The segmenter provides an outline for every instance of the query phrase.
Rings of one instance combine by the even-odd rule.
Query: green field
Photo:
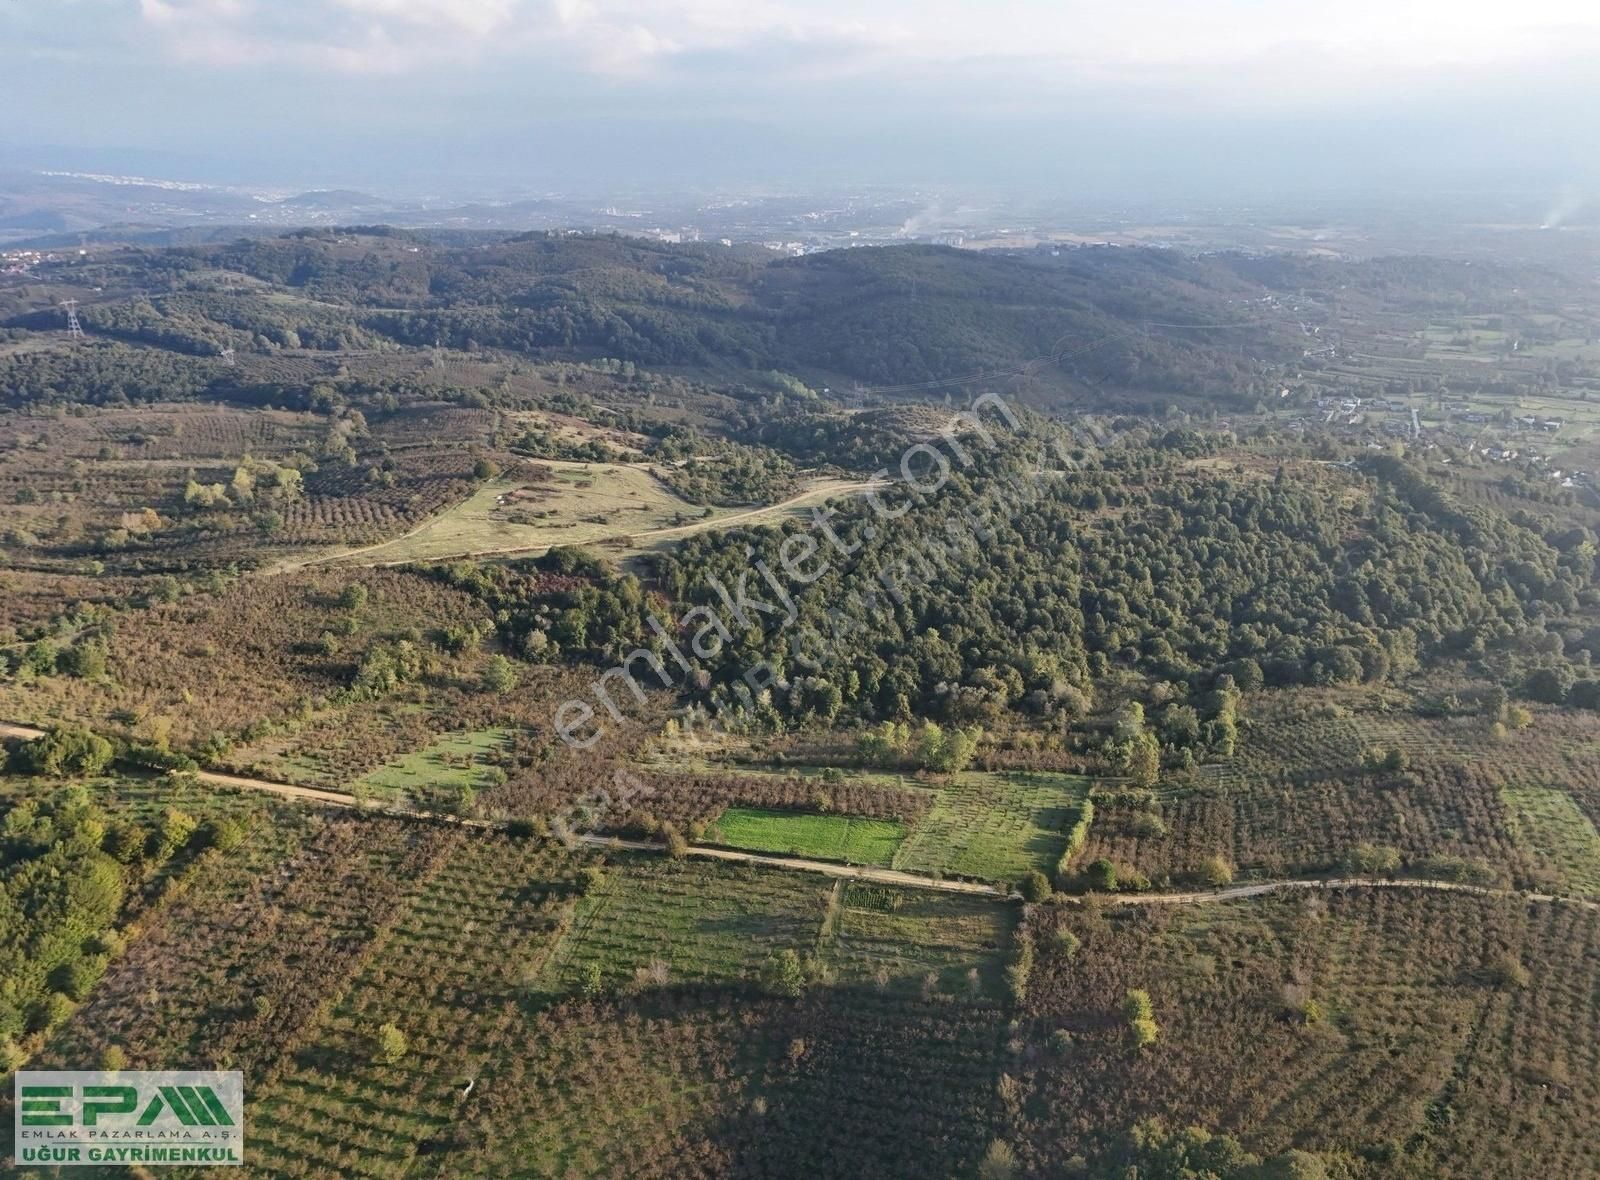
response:
[[[542,988],[556,993],[575,989],[590,964],[598,964],[607,987],[625,984],[655,960],[665,963],[672,983],[739,979],[755,971],[775,952],[788,948],[809,954],[827,912],[828,883],[808,874],[670,861],[646,856],[606,869],[604,882],[581,899],[568,934],[547,963],[539,981]]]
[[[1057,773],[963,771],[937,787],[897,772],[851,769],[837,781],[923,792],[933,796],[932,807],[906,831],[893,822],[742,808],[729,808],[714,824],[707,837],[728,846],[765,852],[788,853],[891,867],[911,872],[954,875],[989,881],[1014,881],[1032,867],[1052,872],[1065,845],[1065,837],[1092,782],[1087,777]],[[799,764],[737,766],[740,776],[823,779],[823,768]],[[705,773],[722,772],[722,764],[681,759],[674,768]]]
[[[1051,872],[1065,847],[1065,836],[1090,785],[1089,779],[1073,775],[1013,772],[971,773],[962,775],[939,791],[932,807],[901,846],[892,863],[896,869],[1012,882],[1031,868]]]
[[[839,910],[828,948],[828,959],[842,978],[871,981],[883,987],[896,980],[902,987],[928,989],[956,997],[996,999],[1003,995],[1003,968],[1019,910],[984,899],[889,887],[839,882]]]
[[[1501,795],[1517,819],[1518,841],[1539,859],[1558,873],[1562,888],[1586,894],[1600,894],[1600,836],[1589,819],[1566,792],[1555,788],[1518,786],[1504,788]]]
[[[351,789],[359,794],[364,792],[384,801],[402,801],[423,805],[436,805],[459,799],[464,791],[479,791],[490,785],[493,775],[489,756],[506,745],[513,734],[508,728],[492,728],[483,730],[447,735],[425,748],[400,757],[372,771],[351,785]]]
[[[1017,918],[1016,908],[994,900],[818,878],[813,875],[695,860],[675,862],[652,856],[626,857],[605,870],[604,882],[580,900],[568,931],[542,968],[537,987],[548,995],[578,989],[591,964],[598,964],[605,989],[628,988],[653,961],[665,964],[668,983],[728,982],[753,979],[773,954],[788,949],[839,979],[903,991],[932,991],[959,998],[992,1000],[999,996],[1005,956]]]
[[[708,830],[707,838],[716,843],[747,850],[804,856],[864,865],[890,866],[905,835],[905,828],[898,821],[746,808],[731,808],[723,812]]]

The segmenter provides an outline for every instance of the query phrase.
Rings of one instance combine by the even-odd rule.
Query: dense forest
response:
[[[916,385],[1006,371],[1046,357],[1054,387],[1250,399],[1269,389],[1271,366],[1292,358],[1298,329],[1290,319],[1249,306],[1263,291],[1220,261],[1159,251],[1089,250],[984,254],[917,245],[782,259],[752,248],[659,245],[620,237],[528,235],[487,247],[450,250],[398,232],[357,235],[331,233],[242,241],[230,246],[117,251],[70,268],[62,277],[104,292],[84,302],[83,321],[91,333],[194,355],[214,355],[223,348],[330,350],[390,346],[510,349],[532,355],[615,358],[636,364],[754,372],[777,370],[878,386]],[[40,330],[57,326],[60,312],[46,306],[14,314],[3,327]]]
[[[1170,685],[1176,700],[1226,674],[1243,687],[1378,683],[1438,659],[1511,660],[1543,699],[1564,699],[1600,636],[1582,622],[1595,602],[1595,546],[1588,530],[1550,527],[1457,503],[1400,460],[1372,460],[1362,474],[1279,467],[1270,477],[1202,466],[1184,452],[1194,441],[1174,435],[1168,445],[1121,451],[1079,471],[1040,476],[1026,465],[1023,448],[993,458],[886,526],[876,507],[863,501],[840,507],[829,525],[843,554],[814,584],[792,587],[796,619],[784,626],[763,617],[705,664],[715,681],[731,685],[752,664],[766,662],[791,690],[772,707],[799,717],[846,712],[865,720],[927,716],[955,722],[983,721],[1017,708],[1043,716],[1071,708],[1091,685],[1121,670]],[[716,583],[732,586],[758,562],[779,570],[786,541],[814,526],[797,522],[784,530],[734,531],[691,538],[656,562],[657,584],[685,606],[717,607]],[[977,529],[950,526],[1001,487],[1027,486],[1027,500],[984,515]],[[819,672],[807,646],[827,649],[826,672]]]

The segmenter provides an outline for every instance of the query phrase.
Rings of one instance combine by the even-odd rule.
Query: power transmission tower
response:
[[[78,303],[77,299],[68,299],[60,302],[60,307],[66,312],[69,338],[78,339],[83,337],[84,333],[77,315],[76,310]]]
[[[224,347],[221,351],[220,355],[225,365],[229,367],[234,367],[235,363],[235,350],[231,347]]]
[[[445,370],[445,361],[440,342],[437,338],[432,351],[432,364],[434,369],[441,371]]]

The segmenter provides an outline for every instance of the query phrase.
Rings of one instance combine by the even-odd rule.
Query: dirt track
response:
[[[625,533],[586,542],[587,546],[596,547],[617,541],[646,542],[690,535],[734,525],[760,517],[777,516],[808,503],[821,503],[835,496],[856,495],[885,486],[882,481],[830,480],[808,488],[782,501],[718,517],[693,521],[687,524]],[[504,557],[537,555],[547,552],[553,545],[483,547],[420,559],[361,561],[362,556],[379,553],[426,530],[451,508],[433,515],[401,535],[372,545],[287,560],[272,567],[266,572],[277,574],[320,565],[345,565],[381,567],[485,557]]]
[[[1600,901],[1450,882],[1409,879],[1344,878],[1320,879],[1312,878],[1253,882],[1210,890],[1167,893],[1092,895],[1093,904],[1122,906],[1192,905],[1243,900],[1294,890],[1326,890],[1356,888],[1420,889],[1495,897],[1511,897],[1534,903],[1573,905],[1600,913]],[[778,856],[691,844],[687,855],[700,858],[812,873],[832,877],[1001,899],[1013,896],[1007,889],[989,884],[936,878],[877,867],[849,865],[798,857]],[[297,801],[360,809],[366,805],[351,794],[201,770],[194,776],[201,782],[230,789],[258,791]],[[663,852],[663,844],[599,835],[583,835],[576,838],[588,846],[646,852]],[[478,828],[497,828],[503,825],[491,820],[472,819],[401,809],[376,809],[388,814],[444,820]],[[30,740],[45,736],[40,729],[0,721],[0,736]],[[1075,896],[1067,898],[1068,904],[1084,904],[1090,899]]]

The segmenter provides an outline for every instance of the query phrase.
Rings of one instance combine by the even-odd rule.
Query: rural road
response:
[[[988,884],[958,880],[945,880],[883,868],[860,866],[796,857],[783,857],[703,845],[689,845],[688,855],[701,858],[814,873],[839,878],[997,898],[1008,897],[1008,891]],[[619,847],[630,850],[660,852],[664,845],[646,841],[617,839],[599,835],[586,835],[578,837],[584,843],[598,847]]]
[[[689,856],[822,874],[829,876],[991,897],[1005,897],[1007,892],[990,885],[959,880],[941,880],[893,870],[790,857],[773,856],[716,847],[690,845]],[[304,787],[274,781],[201,770],[193,776],[201,783],[234,789],[263,792],[291,800],[318,803],[363,810],[363,803],[352,794]],[[663,844],[601,835],[587,834],[576,836],[579,841],[592,847],[661,852]],[[472,827],[491,828],[502,826],[494,821],[471,819],[405,809],[383,809],[386,813],[419,818],[440,818]],[[44,736],[44,730],[0,721],[0,738],[34,740]]]
[[[200,770],[194,776],[198,781],[218,786],[270,792],[286,798],[355,807],[356,801],[353,795]],[[45,731],[32,727],[0,722],[0,738],[32,740],[45,736]]]
[[[1083,904],[1091,898],[1096,904],[1123,906],[1190,905],[1246,900],[1293,890],[1330,890],[1352,888],[1422,889],[1494,897],[1510,897],[1534,903],[1565,904],[1600,913],[1600,901],[1453,882],[1414,879],[1349,878],[1298,878],[1254,882],[1208,890],[1168,893],[1065,895],[1068,904]],[[689,845],[688,855],[699,858],[811,873],[837,878],[1000,899],[1012,896],[1008,889],[984,883],[936,878],[877,867],[848,865],[799,857],[770,855],[703,845]],[[198,781],[220,787],[269,793],[282,798],[423,819],[441,819],[475,828],[492,829],[504,826],[494,821],[412,810],[368,807],[351,794],[202,770],[194,775]],[[582,844],[601,849],[661,852],[665,846],[654,842],[586,833],[577,837]],[[44,730],[0,721],[0,738],[31,740],[44,736]]]
[[[1101,898],[1105,904],[1137,905],[1194,904],[1248,899],[1290,890],[1361,888],[1386,888],[1419,889],[1494,897],[1512,897],[1531,902],[1568,904],[1600,913],[1600,901],[1439,880],[1366,878],[1303,878],[1263,881],[1211,890],[1158,894],[1131,894]]]

